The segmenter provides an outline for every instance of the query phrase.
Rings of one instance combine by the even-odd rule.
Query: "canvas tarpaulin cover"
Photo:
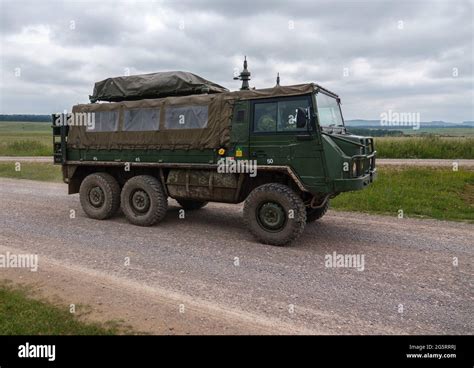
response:
[[[121,101],[156,98],[170,96],[180,96],[203,93],[203,92],[214,93],[228,92],[227,89],[219,85],[192,73],[180,71],[169,71],[139,75],[115,77],[106,79],[95,84],[93,93],[90,97],[91,102],[102,101],[116,102]]]
[[[68,140],[68,147],[76,149],[215,149],[228,146],[230,139],[231,123],[234,105],[236,101],[243,100],[290,96],[313,93],[316,87],[313,83],[290,86],[278,86],[267,89],[196,95],[106,103],[83,104],[74,106],[72,112],[76,114],[81,113],[99,113],[106,112],[104,120],[100,118],[101,128],[105,127],[108,131],[89,130],[83,125],[70,126]],[[147,116],[158,121],[147,125],[158,129],[143,131],[143,119]],[[179,122],[166,120],[179,118],[186,118],[190,117],[191,121],[181,129]],[[133,128],[134,118],[138,109],[143,109],[136,121],[136,129]],[[178,113],[187,109],[189,113]],[[126,115],[131,117],[126,119]]]
[[[69,130],[68,143],[69,148],[108,149],[211,149],[226,146],[230,138],[230,123],[232,115],[233,105],[232,100],[226,99],[220,94],[212,95],[195,95],[180,97],[170,97],[159,99],[148,99],[133,101],[124,101],[116,103],[101,103],[78,105],[74,106],[72,112],[76,114],[81,113],[95,113],[95,120],[104,112],[118,111],[117,119],[118,123],[116,130],[104,131],[92,130],[83,125],[71,126]],[[139,122],[140,127],[133,131],[131,126],[125,127],[124,123],[126,112],[142,109],[147,111],[153,110],[157,113],[143,114],[157,119],[157,130],[142,131],[143,122]],[[196,122],[192,120],[188,122],[181,128],[174,123],[169,129],[165,127],[167,112],[177,108],[189,109],[192,114],[181,114],[186,118],[194,118],[205,109],[206,115],[206,121],[201,123],[202,128],[196,128]],[[173,118],[180,119],[180,115],[173,114]],[[177,129],[172,129],[175,125]]]

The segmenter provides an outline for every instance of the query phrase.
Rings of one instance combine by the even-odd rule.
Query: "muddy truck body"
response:
[[[210,82],[192,83],[184,77],[186,83],[177,82],[176,74],[170,74],[164,85],[162,75],[158,77],[158,85],[172,86],[168,89],[158,88],[146,78],[113,78],[96,84],[90,104],[75,105],[70,114],[53,114],[54,163],[62,165],[64,182],[68,184],[69,194],[79,193],[83,210],[89,217],[101,220],[110,218],[121,208],[128,221],[138,226],[151,226],[159,223],[165,216],[170,196],[186,210],[198,210],[209,202],[244,203],[244,221],[257,240],[265,244],[282,245],[291,243],[303,232],[307,223],[317,220],[327,212],[330,199],[343,192],[364,189],[376,178],[374,142],[372,138],[352,135],[345,128],[338,95],[314,83],[259,89],[247,89],[231,92]]]

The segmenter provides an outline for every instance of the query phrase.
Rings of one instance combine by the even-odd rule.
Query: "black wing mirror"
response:
[[[299,128],[304,128],[306,125],[308,121],[308,118],[306,109],[302,108],[297,108],[296,121],[296,127]]]

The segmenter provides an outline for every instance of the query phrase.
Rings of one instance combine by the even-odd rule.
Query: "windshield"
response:
[[[338,127],[344,126],[342,117],[338,102],[334,97],[331,97],[321,92],[316,94],[316,99],[318,112],[319,122],[320,126],[325,127]]]

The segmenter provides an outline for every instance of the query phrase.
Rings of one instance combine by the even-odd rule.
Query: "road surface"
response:
[[[184,219],[179,219],[178,206],[171,200],[168,214],[162,223],[149,229],[129,225],[121,214],[107,221],[88,220],[82,212],[77,195],[66,196],[66,185],[0,178],[0,254],[34,253],[39,255],[39,271],[0,268],[0,278],[34,285],[40,294],[59,298],[64,304],[90,304],[90,317],[100,320],[122,319],[136,330],[162,334],[203,333],[250,334],[270,333],[313,334],[474,334],[474,248],[474,224],[412,219],[330,211],[321,221],[309,225],[297,243],[289,247],[274,247],[257,243],[245,228],[241,216],[242,206],[211,204],[196,212],[187,212]],[[326,255],[364,255],[364,268],[326,267]]]
[[[458,159],[460,160],[452,159],[376,159],[376,165],[385,166],[407,166],[430,167],[447,167],[452,168],[454,164],[457,164],[458,168],[470,169],[474,169],[474,160],[466,159]]]
[[[24,162],[43,163],[53,163],[53,157],[51,156],[0,156],[0,162]]]

